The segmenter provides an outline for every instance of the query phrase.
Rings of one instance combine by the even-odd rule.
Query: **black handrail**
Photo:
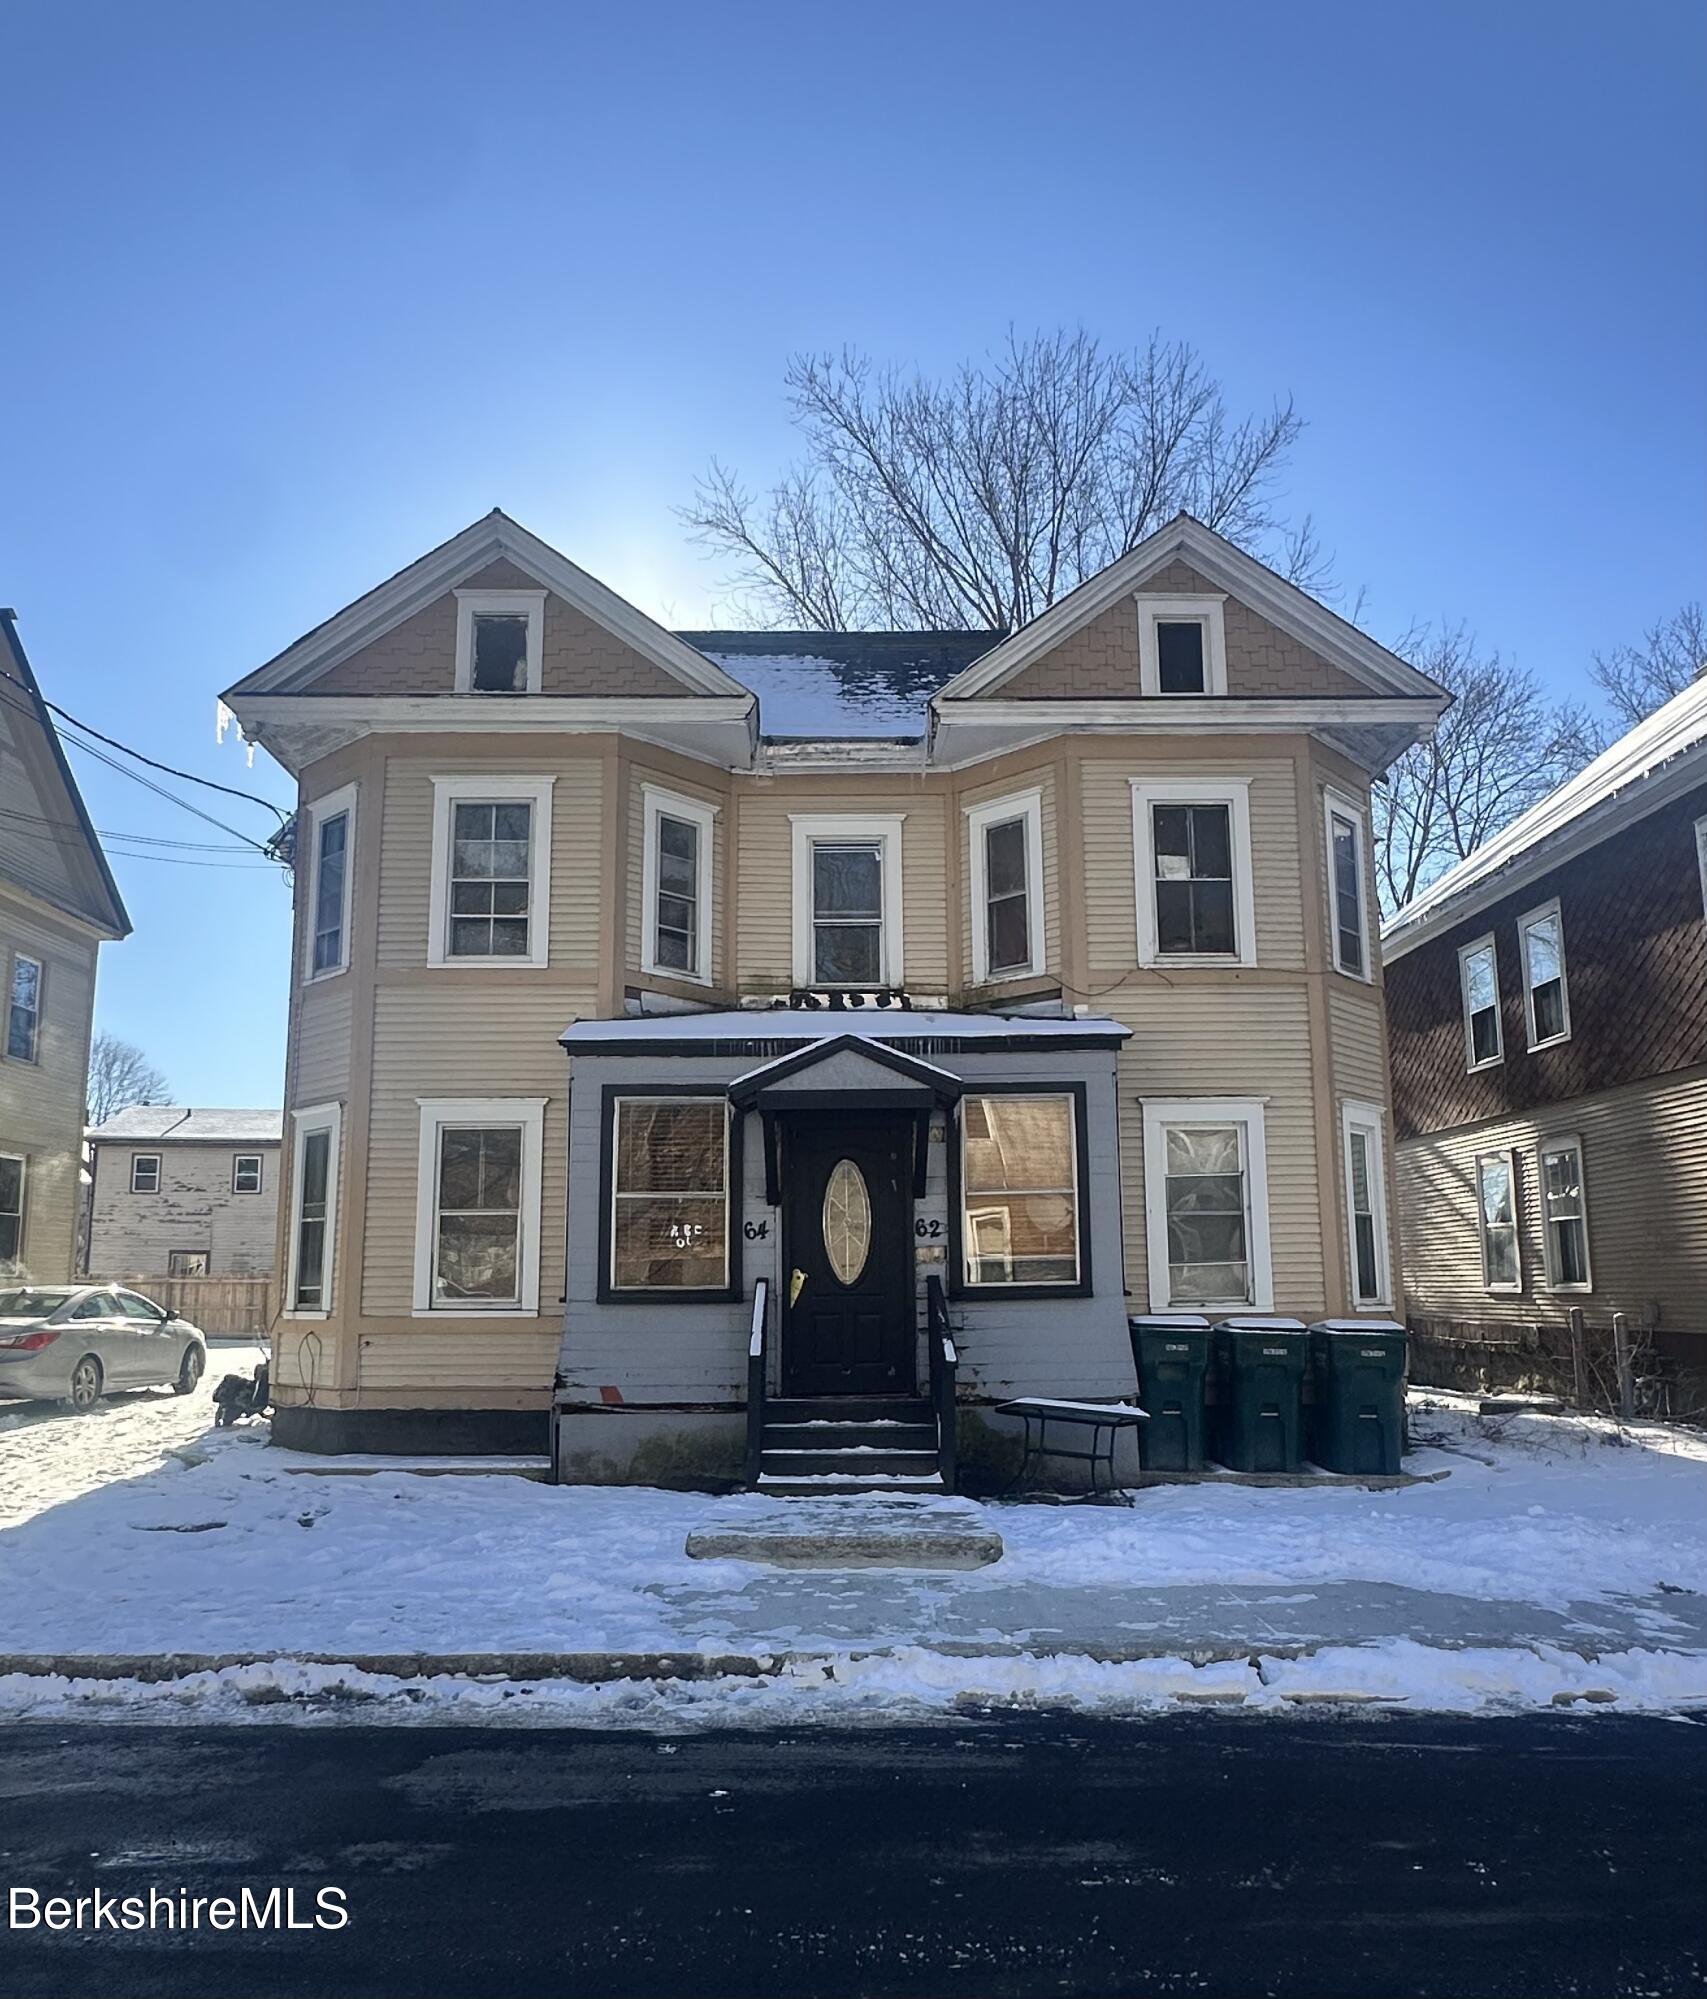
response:
[[[760,1476],[765,1418],[766,1368],[765,1340],[769,1282],[760,1277],[755,1283],[748,1355],[746,1459],[745,1468],[746,1484],[756,1488]]]
[[[951,1328],[945,1291],[941,1278],[932,1273],[926,1283],[927,1323],[931,1399],[937,1420],[939,1472],[945,1492],[955,1492],[957,1476],[956,1387],[958,1355]]]

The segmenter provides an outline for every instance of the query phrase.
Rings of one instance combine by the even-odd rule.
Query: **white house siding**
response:
[[[279,1197],[281,1146],[276,1142],[176,1142],[163,1140],[94,1145],[89,1268],[92,1278],[119,1279],[167,1275],[171,1251],[207,1251],[209,1275],[217,1276],[266,1276],[273,1271]],[[233,1160],[239,1154],[261,1154],[261,1192],[241,1195],[233,1193]],[[131,1193],[132,1161],[137,1153],[158,1155],[162,1161],[158,1193]]]

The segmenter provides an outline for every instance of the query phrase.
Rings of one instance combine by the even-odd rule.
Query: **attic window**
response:
[[[1227,692],[1223,598],[1219,595],[1169,596],[1140,594],[1136,599],[1139,643],[1140,689],[1145,696],[1192,697],[1223,695]]]
[[[1159,691],[1164,694],[1201,694],[1204,690],[1204,627],[1198,620],[1158,620],[1156,626]]]
[[[535,694],[540,692],[545,590],[471,590],[456,590],[457,610],[456,693]]]
[[[480,692],[509,692],[526,691],[528,621],[525,616],[478,613],[473,620],[472,688]]]

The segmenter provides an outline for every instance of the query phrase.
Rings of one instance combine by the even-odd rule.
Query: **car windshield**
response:
[[[0,1292],[0,1319],[35,1318],[47,1316],[55,1311],[74,1295],[69,1289],[16,1288]]]

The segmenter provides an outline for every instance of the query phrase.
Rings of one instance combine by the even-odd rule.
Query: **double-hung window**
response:
[[[340,1105],[328,1104],[294,1111],[295,1135],[287,1274],[287,1316],[324,1317],[332,1307],[334,1246],[339,1173]]]
[[[262,1191],[262,1156],[258,1154],[236,1154],[233,1159],[232,1192],[237,1195],[256,1195]]]
[[[307,806],[307,879],[308,911],[305,976],[311,980],[334,976],[348,968],[350,952],[356,789],[351,784]]]
[[[1460,948],[1458,955],[1468,1071],[1472,1072],[1499,1064],[1503,1059],[1503,1038],[1500,1014],[1497,953],[1492,933]]]
[[[420,1100],[414,1312],[418,1315],[494,1313],[531,1316],[538,1310],[540,1181],[543,1152],[543,1099],[514,1100]]]
[[[839,817],[824,815],[792,815],[793,898],[793,968],[796,984],[803,987],[894,988],[902,984],[901,865],[902,815]]]
[[[972,967],[974,983],[1040,974],[1043,968],[1041,789],[1035,789],[968,810],[972,915]]]
[[[23,1257],[24,1206],[26,1170],[26,1159],[20,1155],[0,1154],[0,1272],[5,1272],[8,1266],[21,1265]]]
[[[1478,1155],[1475,1165],[1485,1290],[1495,1293],[1519,1293],[1523,1287],[1518,1207],[1518,1169],[1516,1152],[1504,1150]]]
[[[1365,980],[1371,976],[1364,816],[1358,805],[1330,787],[1324,796],[1331,950],[1334,966],[1340,972]]]
[[[8,998],[6,1052],[8,1058],[33,1063],[37,1060],[43,983],[43,965],[38,959],[18,953],[13,958]]]
[[[548,962],[549,903],[552,778],[434,777],[435,804],[428,961],[432,965],[479,964],[513,967],[544,967]]]
[[[1256,962],[1248,781],[1155,782],[1133,781],[1138,962],[1148,967],[1174,964],[1249,965]]]
[[[1343,1105],[1342,1130],[1352,1300],[1357,1309],[1385,1306],[1391,1303],[1381,1110],[1375,1105],[1350,1103]]]
[[[723,1294],[729,1283],[729,1112],[724,1096],[611,1096],[607,1114],[608,1290],[612,1295],[651,1292]]]
[[[1562,916],[1557,898],[1519,918],[1518,931],[1524,986],[1528,1049],[1536,1050],[1571,1038]]]
[[[1206,1099],[1198,1100],[1145,1100],[1143,1107],[1145,1196],[1151,1309],[1272,1309],[1264,1106],[1255,1100]]]
[[[1575,1135],[1544,1138],[1539,1145],[1540,1184],[1544,1227],[1544,1256],[1548,1287],[1555,1291],[1589,1291],[1592,1287],[1589,1253],[1582,1143]]]
[[[541,685],[545,590],[456,590],[458,611],[457,642],[454,684],[456,692],[483,694],[539,693]]]
[[[160,1190],[162,1160],[161,1155],[152,1153],[134,1153],[131,1162],[131,1193],[136,1194],[155,1194]]]
[[[1219,596],[1171,597],[1140,595],[1137,600],[1141,692],[1146,695],[1170,697],[1226,694],[1224,599]]]
[[[1695,821],[1695,833],[1698,867],[1701,882],[1704,916],[1707,916],[1707,816]]]
[[[964,1097],[960,1105],[962,1282],[968,1286],[1079,1286],[1085,1278],[1085,1246],[1081,1240],[1080,1103],[1073,1093],[1040,1092]]]
[[[651,973],[709,984],[711,973],[712,851],[715,807],[648,785],[643,787],[644,830],[642,970]]]

